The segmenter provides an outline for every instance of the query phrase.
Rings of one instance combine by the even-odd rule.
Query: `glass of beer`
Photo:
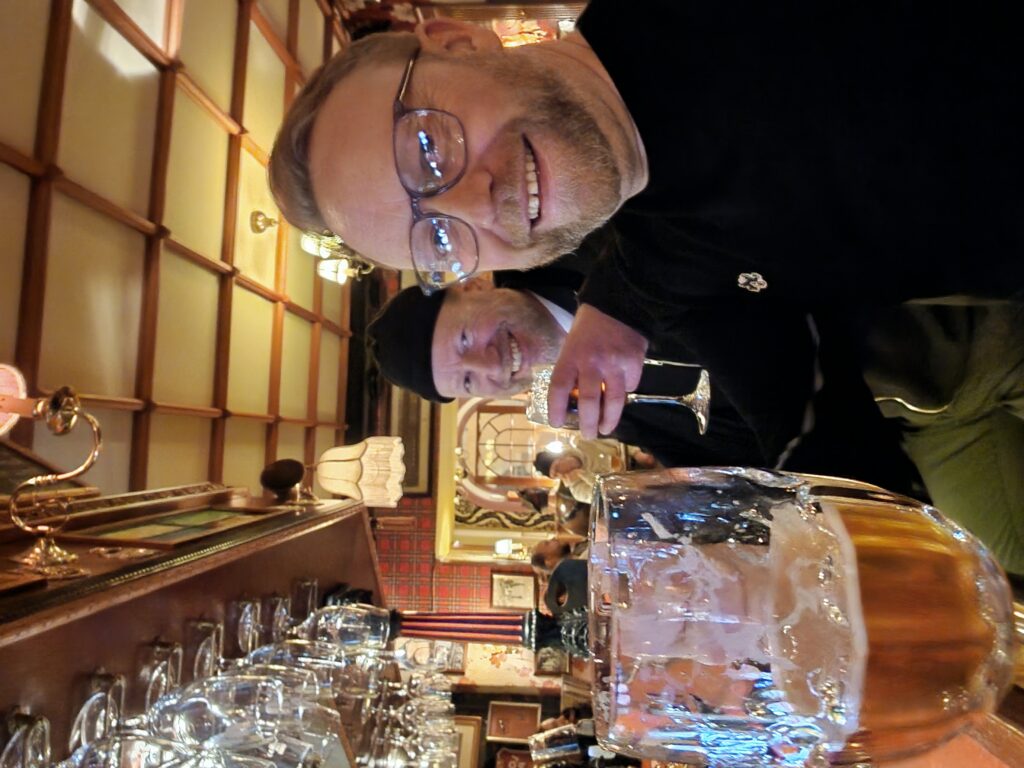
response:
[[[938,746],[996,707],[1012,682],[1013,637],[1012,596],[1005,575],[981,543],[931,507],[874,487],[848,481],[738,468],[701,468],[606,475],[598,480],[594,506],[590,567],[590,647],[596,663],[594,697],[598,739],[606,747],[636,757],[722,768],[844,764],[900,758]]]

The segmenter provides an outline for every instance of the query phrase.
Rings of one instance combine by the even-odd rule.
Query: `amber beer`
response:
[[[996,622],[986,607],[988,601],[997,605],[1005,586],[997,578],[985,579],[986,564],[974,549],[957,540],[953,530],[922,512],[912,512],[892,504],[864,501],[830,501],[838,512],[855,549],[863,618],[868,640],[868,653],[859,732],[850,741],[850,748],[861,748],[870,755],[909,753],[945,740],[963,728],[979,712],[995,707],[1007,684],[1011,627]]]
[[[591,648],[596,662],[595,711],[599,738],[608,746],[636,757],[732,768],[755,765],[800,766],[846,747],[840,761],[894,759],[935,747],[995,707],[1012,682],[1012,603],[1006,578],[982,545],[929,506],[855,483],[736,468],[705,468],[605,475],[598,481],[591,537]]]

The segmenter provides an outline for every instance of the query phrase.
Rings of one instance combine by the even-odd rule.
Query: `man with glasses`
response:
[[[532,268],[574,248],[590,231],[612,217],[617,241],[588,267],[579,310],[552,380],[549,415],[560,424],[570,388],[578,385],[581,432],[588,437],[615,427],[628,391],[636,388],[648,339],[683,306],[734,311],[759,324],[763,308],[854,307],[957,294],[1014,295],[1024,283],[1024,124],[1019,2],[981,4],[882,2],[684,3],[651,1],[627,27],[623,4],[593,0],[579,23],[580,32],[555,42],[507,50],[484,28],[443,19],[428,21],[413,34],[362,40],[312,78],[291,108],[271,158],[271,182],[285,216],[305,228],[330,228],[375,263],[414,270],[425,291],[436,290],[483,270]]]

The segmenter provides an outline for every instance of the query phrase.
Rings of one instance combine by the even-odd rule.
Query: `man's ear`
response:
[[[415,32],[420,42],[422,50],[429,53],[444,53],[457,54],[498,50],[502,48],[500,40],[494,32],[476,24],[455,19],[436,18],[426,20],[417,26]]]

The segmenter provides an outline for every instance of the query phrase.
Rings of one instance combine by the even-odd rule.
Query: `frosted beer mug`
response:
[[[980,542],[929,506],[854,482],[745,469],[670,469],[603,476],[595,493],[590,568],[591,648],[597,664],[594,687],[596,733],[604,746],[633,756],[721,768],[845,764],[910,755],[937,746],[998,705],[1011,683],[1013,651],[1012,598],[1005,576]]]

